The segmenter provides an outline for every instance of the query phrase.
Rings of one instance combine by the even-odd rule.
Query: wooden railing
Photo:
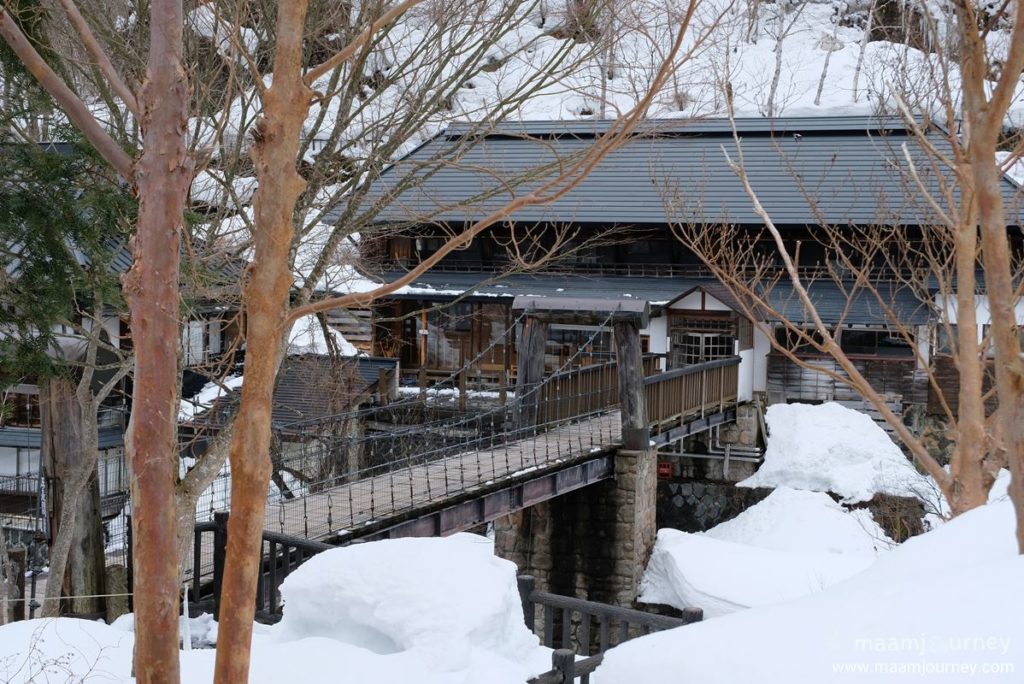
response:
[[[546,378],[540,392],[538,416],[538,423],[548,425],[605,411],[619,404],[619,386],[618,367],[615,361],[587,366],[554,374]],[[659,355],[644,356],[643,363],[645,378],[658,373]]]
[[[583,684],[588,684],[590,675],[600,663],[606,650],[631,638],[700,621],[704,618],[702,608],[690,608],[683,611],[681,617],[662,615],[539,591],[535,590],[535,579],[527,574],[517,578],[526,626],[533,631],[539,631],[542,645],[556,649],[552,657],[553,669],[532,679],[529,684],[570,684],[578,677]],[[538,620],[537,607],[543,611],[543,617]],[[581,660],[576,660],[576,655],[591,656]]]
[[[267,624],[280,620],[282,607],[279,592],[280,585],[291,572],[314,555],[333,547],[325,543],[292,537],[265,530],[262,536],[261,563],[257,586],[255,619],[259,622]],[[227,536],[228,512],[216,512],[213,521],[196,523],[195,527],[192,571],[189,580],[189,600],[191,613],[211,612],[215,618],[219,618],[220,600],[220,590],[223,577]]]
[[[736,401],[738,390],[738,377],[739,357],[730,357],[725,359],[700,363],[647,377],[644,381],[648,422],[655,428],[665,423],[676,422],[681,419],[724,410],[728,404]]]

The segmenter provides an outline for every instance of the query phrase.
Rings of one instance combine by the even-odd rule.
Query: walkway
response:
[[[488,449],[460,453],[353,482],[299,498],[268,504],[265,528],[285,535],[310,539],[322,539],[340,532],[340,541],[347,535],[362,537],[378,534],[389,528],[470,499],[477,499],[489,492],[499,492],[518,482],[535,481],[553,471],[562,471],[613,452],[620,443],[620,421],[617,409]],[[465,515],[451,514],[457,519],[446,521],[440,533],[447,534],[486,522],[468,510]],[[611,475],[598,469],[577,486],[582,486]],[[495,505],[495,510],[483,513],[488,519],[512,512]],[[563,486],[554,495],[570,491]]]

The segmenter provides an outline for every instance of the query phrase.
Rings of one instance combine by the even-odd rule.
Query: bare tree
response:
[[[180,238],[193,166],[185,141],[189,90],[182,58],[183,13],[181,0],[154,0],[151,5],[148,64],[140,98],[136,97],[110,65],[72,1],[62,3],[70,23],[75,26],[83,43],[96,60],[107,82],[140,123],[144,149],[136,161],[115,141],[85,103],[35,49],[5,6],[0,12],[0,35],[84,136],[134,190],[139,198],[138,228],[133,251],[133,266],[124,279],[124,292],[130,308],[135,353],[134,384],[135,400],[126,442],[132,477],[136,624],[135,675],[140,682],[177,681],[179,671],[177,641],[166,636],[178,633],[178,573],[175,555],[174,480],[177,469],[176,446]]]
[[[1008,237],[1002,169],[996,159],[1007,109],[1020,86],[1024,57],[1024,12],[1007,4],[993,15],[979,16],[973,3],[956,3],[955,31],[959,48],[952,54],[939,52],[924,62],[924,69],[906,67],[905,79],[926,85],[936,105],[914,113],[907,101],[927,102],[921,93],[893,92],[913,141],[894,153],[893,165],[901,169],[903,188],[926,219],[921,238],[913,239],[885,227],[819,226],[819,240],[826,248],[831,263],[813,273],[797,268],[799,244],[787,241],[760,200],[746,172],[741,136],[734,130],[735,158],[726,154],[765,230],[752,236],[728,227],[719,232],[699,231],[681,221],[676,232],[735,295],[752,321],[777,320],[789,333],[778,338],[766,331],[774,349],[792,361],[847,384],[878,410],[921,467],[934,478],[956,515],[982,504],[1001,466],[1012,472],[1011,494],[1018,516],[1018,543],[1024,553],[1024,376],[1015,306],[1020,302],[1020,266]],[[956,411],[945,400],[940,380],[932,370],[928,378],[950,424],[955,443],[948,472],[888,404],[882,394],[842,348],[838,330],[823,321],[808,290],[817,278],[835,283],[847,297],[848,307],[859,297],[867,297],[885,313],[891,331],[913,348],[923,367],[929,362],[917,344],[918,336],[892,301],[892,287],[910,289],[921,302],[932,302],[937,287],[945,336],[950,339],[959,385]],[[788,318],[770,294],[777,283],[787,282],[811,323]],[[991,314],[991,336],[979,339],[976,295],[986,296]],[[794,351],[802,345],[834,359],[835,370],[807,363]],[[1006,30],[1006,54],[994,55],[985,47],[986,36],[998,28]],[[987,364],[994,366],[994,388],[986,387]],[[1019,142],[1003,163],[1009,164],[1023,152]],[[928,116],[934,112],[948,124],[933,128]],[[949,311],[955,311],[958,326],[950,326]],[[757,245],[760,237],[766,238],[769,249]],[[980,265],[985,278],[976,277]]]

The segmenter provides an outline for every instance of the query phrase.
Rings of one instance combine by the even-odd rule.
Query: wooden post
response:
[[[20,621],[25,619],[26,613],[27,598],[25,590],[25,573],[27,569],[27,554],[25,546],[21,546],[11,549],[8,553],[8,557],[13,567],[15,580],[16,592],[15,600],[12,605],[11,618],[12,621]]]
[[[219,619],[221,600],[221,585],[223,580],[228,531],[228,522],[229,514],[225,512],[214,512],[214,519],[215,528],[214,533],[213,559],[214,573],[213,587],[214,597],[214,606],[213,615],[215,620]]]
[[[540,396],[538,392],[530,392],[543,381],[544,371],[544,358],[548,332],[548,324],[529,315],[524,320],[522,330],[518,342],[518,367],[516,385],[516,396],[520,404],[515,427],[520,429],[534,425],[537,419]]]
[[[553,669],[561,674],[563,684],[573,684],[575,677],[575,652],[571,649],[564,648],[553,651],[552,656],[552,663]]]
[[[378,389],[379,401],[382,406],[387,406],[390,400],[390,391],[389,374],[388,370],[384,368],[380,368],[378,374]]]
[[[644,451],[649,448],[650,429],[648,423],[645,403],[643,363],[639,331],[636,321],[622,321],[613,324],[619,381],[620,404],[623,447],[628,450]]]
[[[426,395],[427,380],[426,369],[421,365],[418,372],[418,383],[420,391],[419,393],[420,401],[425,401]]]
[[[420,326],[417,330],[418,345],[419,351],[419,364],[421,368],[425,367],[427,358],[427,337],[426,332],[428,328],[427,324],[428,316],[426,311],[422,311],[421,314]]]
[[[458,404],[460,412],[465,412],[467,408],[467,385],[466,378],[467,370],[464,365],[458,374],[458,389],[459,395]]]
[[[525,624],[532,633],[535,629],[535,606],[530,597],[535,589],[536,583],[535,577],[530,575],[519,575],[517,578],[517,583],[523,609]]]

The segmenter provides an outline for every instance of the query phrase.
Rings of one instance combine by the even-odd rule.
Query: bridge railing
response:
[[[550,425],[609,410],[620,403],[617,361],[582,367],[554,374],[546,378],[540,394],[538,415],[540,424]],[[643,364],[645,378],[658,373],[659,355],[644,355]]]
[[[706,413],[723,410],[726,406],[736,400],[738,393],[738,371],[740,358],[735,356],[728,358],[696,364],[650,376],[644,379],[648,422],[654,427],[691,416],[702,416]]]

